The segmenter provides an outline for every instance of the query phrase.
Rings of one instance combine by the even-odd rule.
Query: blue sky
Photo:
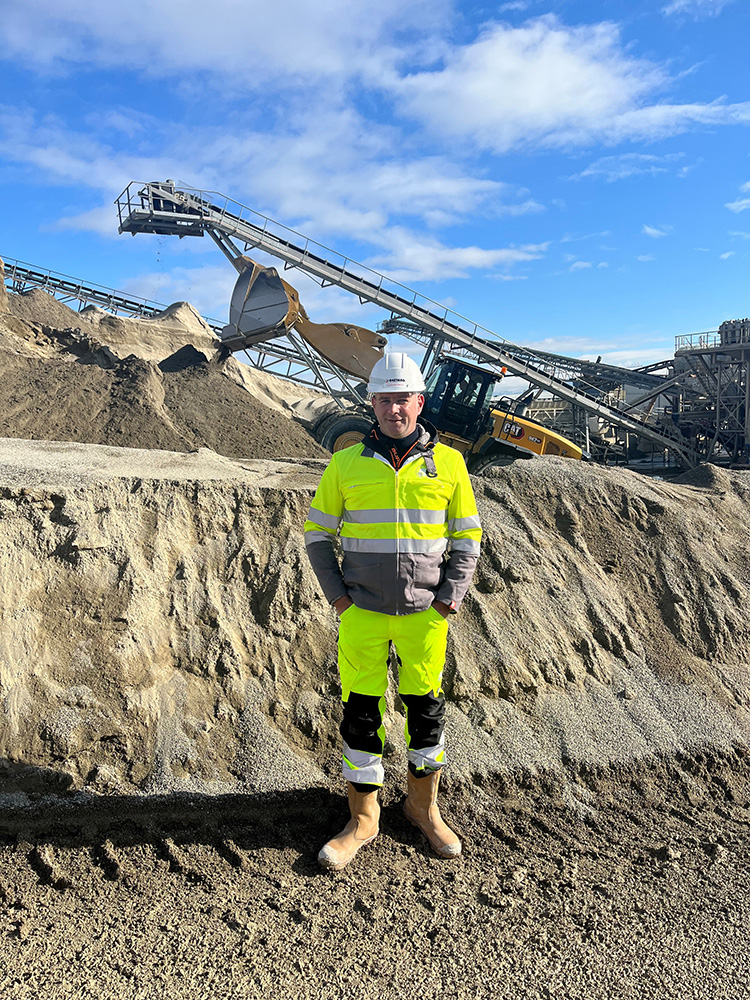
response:
[[[726,318],[746,315],[750,230],[750,95],[746,71],[750,13],[743,0],[517,1],[491,4],[425,0],[381,0],[377,6],[337,0],[258,2],[254,0],[132,0],[127,4],[100,4],[87,0],[29,0],[4,10],[0,26],[0,170],[2,206],[0,253],[164,302],[186,298],[211,317],[225,319],[235,274],[210,240],[119,236],[112,202],[130,180],[166,180],[218,190],[410,285],[510,340],[544,349],[632,366],[672,355],[675,335],[715,328]],[[301,275],[291,275],[313,320],[347,320],[374,327],[380,314],[336,289],[320,290]]]

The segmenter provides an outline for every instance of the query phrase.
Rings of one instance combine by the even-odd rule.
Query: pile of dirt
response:
[[[178,302],[151,317],[124,317],[116,316],[96,306],[88,306],[79,311],[75,311],[40,288],[34,288],[20,295],[8,294],[6,309],[13,317],[26,323],[61,331],[78,329],[106,345],[121,359],[133,354],[146,360],[157,362],[188,344],[210,357],[215,354],[219,345],[216,335],[192,306],[185,302]]]
[[[75,788],[166,791],[267,791],[320,783],[338,771],[338,698],[335,662],[336,623],[306,559],[301,528],[323,463],[229,462],[207,452],[195,456],[86,446],[5,441],[0,448],[0,642],[6,728],[0,735],[0,756],[66,772]],[[726,750],[746,738],[750,724],[746,649],[750,646],[750,624],[743,610],[750,598],[750,556],[744,543],[750,490],[747,474],[715,470],[669,484],[581,463],[553,460],[516,464],[474,484],[486,533],[475,584],[451,629],[445,677],[453,771],[468,784],[497,772],[554,771],[571,762],[612,765],[708,745]],[[397,773],[403,764],[403,741],[395,734],[386,758]],[[392,696],[388,707],[394,719],[402,710]]]
[[[35,440],[73,441],[130,447],[190,451],[206,446],[228,457],[270,458],[322,456],[326,454],[299,422],[263,397],[270,376],[264,376],[264,392],[248,392],[249,376],[237,374],[244,366],[219,356],[217,338],[188,303],[179,303],[153,319],[122,319],[91,308],[78,314],[37,288],[23,295],[8,295],[8,311],[0,313],[0,435]]]

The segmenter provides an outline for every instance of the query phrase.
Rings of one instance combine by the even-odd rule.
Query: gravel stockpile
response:
[[[326,453],[301,424],[244,387],[235,359],[218,360],[218,340],[188,304],[179,304],[152,320],[121,319],[93,309],[79,314],[38,289],[21,296],[8,295],[9,312],[0,313],[0,436],[40,440],[72,441],[148,449],[191,451],[205,447],[232,458],[325,457]]]

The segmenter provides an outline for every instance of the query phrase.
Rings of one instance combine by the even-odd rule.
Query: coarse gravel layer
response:
[[[464,838],[464,856],[454,861],[439,861],[402,815],[399,790],[387,792],[379,837],[340,874],[324,873],[314,861],[319,844],[341,825],[344,802],[324,787],[260,796],[63,800],[49,795],[23,810],[4,810],[0,824],[0,995],[18,1000],[85,998],[89,1000],[196,1000],[299,997],[303,1000],[354,1000],[366,994],[394,1000],[405,997],[522,1000],[647,1000],[744,1000],[749,994],[748,926],[750,922],[750,774],[746,747],[733,752],[651,761],[638,767],[570,772],[588,806],[584,816],[569,809],[558,775],[448,787],[443,809]]]

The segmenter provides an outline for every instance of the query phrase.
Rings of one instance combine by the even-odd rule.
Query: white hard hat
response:
[[[391,352],[386,354],[377,362],[372,369],[367,387],[368,392],[372,393],[385,392],[424,392],[425,384],[421,370],[414,360],[404,353],[398,352]]]

